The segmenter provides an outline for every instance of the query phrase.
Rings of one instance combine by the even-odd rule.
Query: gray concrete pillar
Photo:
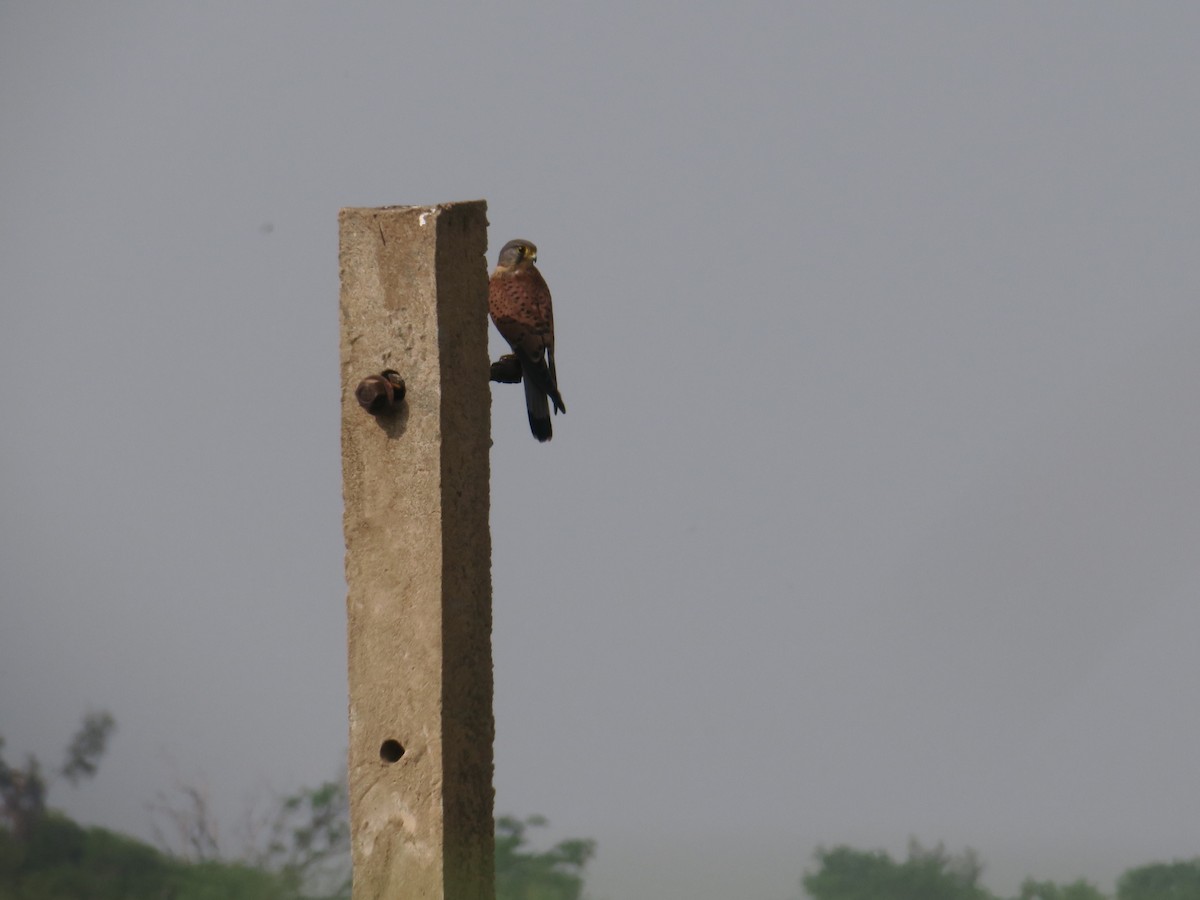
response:
[[[490,398],[487,328],[486,202],[478,201],[437,206],[342,210],[340,214],[342,434],[349,660],[349,775],[355,900],[490,900],[494,897],[493,748],[489,502]],[[386,369],[396,370],[405,381],[405,398],[398,408],[372,416],[355,399],[359,382]]]

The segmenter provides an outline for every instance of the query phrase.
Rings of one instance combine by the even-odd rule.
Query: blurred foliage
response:
[[[102,828],[86,828],[46,806],[48,783],[38,759],[30,754],[23,766],[12,765],[0,755],[0,900],[287,900],[294,895],[285,876],[238,863],[191,863],[175,859],[146,844]],[[66,750],[65,761],[57,773],[73,785],[95,775],[116,723],[109,712],[87,713]]]
[[[948,854],[941,845],[929,850],[912,841],[907,861],[897,862],[883,851],[862,851],[846,846],[817,850],[817,870],[805,874],[802,883],[809,896],[817,900],[1003,900],[982,887],[978,882],[984,868],[977,855],[970,849],[959,855]],[[1127,870],[1119,879],[1115,900],[1200,900],[1200,857],[1193,860],[1151,864]],[[1068,884],[1026,879],[1014,900],[1109,900],[1108,896],[1083,878]]]
[[[1105,896],[1099,889],[1082,879],[1066,885],[1060,885],[1049,881],[1039,882],[1028,878],[1023,884],[1016,900],[1106,900]]]
[[[67,757],[59,772],[72,784],[78,784],[80,780],[94,776],[98,768],[99,760],[106,750],[108,740],[115,727],[115,718],[105,710],[97,713],[86,713],[79,729],[67,749]]]
[[[174,798],[160,792],[152,806],[173,840],[160,830],[161,849],[102,828],[86,828],[46,806],[47,780],[37,759],[31,756],[19,767],[4,761],[0,736],[0,900],[326,900],[347,900],[350,896],[350,832],[346,783],[335,780],[282,798],[267,817],[260,834],[235,860],[224,858],[206,791],[193,785],[177,784]],[[521,820],[505,817],[496,822],[497,900],[579,900],[583,886],[583,869],[596,850],[593,841],[566,840],[541,853],[528,847],[527,830],[547,824],[540,816]],[[56,773],[73,784],[95,775],[116,722],[109,713],[88,713],[66,750],[66,761]]]
[[[521,820],[510,817],[501,817],[496,822],[496,900],[578,900],[582,892],[584,868],[595,852],[595,842],[590,840],[568,840],[560,842],[545,852],[535,852],[528,847],[527,833],[530,828],[546,826],[547,822],[542,816],[534,816]]]
[[[46,812],[46,794],[49,786],[38,759],[29,754],[23,768],[10,764],[0,755],[0,824],[6,824],[19,839],[26,840],[32,837]],[[66,759],[58,773],[74,785],[94,775],[116,723],[109,712],[97,713],[87,713],[67,749]],[[0,752],[4,751],[4,739],[0,735]]]
[[[317,852],[307,857],[309,822],[323,822],[337,791],[325,788],[299,794],[300,802],[283,804],[292,812],[315,802],[316,816],[306,811],[296,820],[300,839],[282,841],[271,851],[283,854],[284,863],[267,868],[242,862],[190,861],[175,857],[135,839],[101,828],[85,828],[56,811],[46,811],[26,837],[19,837],[9,828],[0,828],[0,900],[301,900],[306,897],[339,900],[349,897],[349,882],[343,871],[330,890],[313,893],[308,877],[318,865],[329,860],[323,835],[316,843]],[[523,821],[505,817],[497,822],[497,900],[580,900],[584,866],[595,850],[592,841],[567,840],[542,853],[527,847],[526,828],[546,824],[537,816]]]
[[[8,826],[17,837],[24,838],[29,837],[45,809],[46,784],[38,760],[30,754],[23,768],[11,765],[0,756],[0,821]],[[0,735],[0,752],[4,746],[4,739]]]
[[[194,864],[174,860],[143,842],[100,828],[86,828],[51,810],[41,817],[27,838],[18,838],[12,830],[0,828],[0,900],[287,900],[292,896],[281,877],[242,864],[206,863]]]
[[[947,853],[941,844],[929,850],[912,841],[907,860],[898,863],[883,851],[861,851],[845,846],[818,850],[816,856],[819,866],[816,871],[805,874],[802,883],[809,895],[816,900],[991,900],[991,895],[978,883],[983,867],[974,851],[968,850],[957,856]]]
[[[1153,863],[1128,870],[1119,878],[1117,886],[1117,900],[1192,900],[1200,897],[1200,856],[1191,860],[1168,863]]]

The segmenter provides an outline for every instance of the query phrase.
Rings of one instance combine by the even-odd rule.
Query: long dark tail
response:
[[[523,378],[528,418],[531,431],[537,440],[541,442],[549,441],[553,435],[547,394],[525,373]]]
[[[555,412],[561,411],[565,413],[565,405],[557,388],[552,361],[549,367],[545,360],[531,360],[523,354],[518,354],[520,358],[528,417],[532,434],[541,442],[549,441],[553,435],[550,414],[550,402],[553,401]]]

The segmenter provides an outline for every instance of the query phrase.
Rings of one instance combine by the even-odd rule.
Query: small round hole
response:
[[[397,741],[393,739],[387,739],[382,744],[380,750],[380,756],[383,761],[389,763],[394,763],[400,760],[405,751],[402,745]]]

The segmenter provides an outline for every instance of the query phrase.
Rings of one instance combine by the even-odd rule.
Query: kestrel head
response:
[[[498,266],[506,268],[511,268],[523,262],[536,262],[537,254],[537,248],[531,241],[520,239],[514,239],[505,244],[499,253]]]

